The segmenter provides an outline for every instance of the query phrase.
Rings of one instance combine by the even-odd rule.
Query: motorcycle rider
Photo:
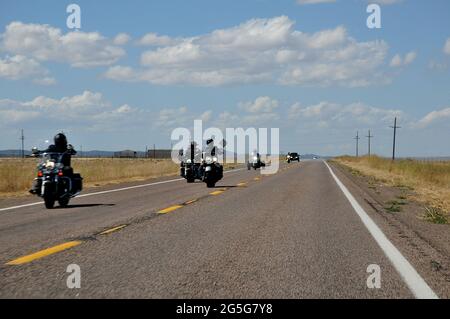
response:
[[[73,176],[73,170],[71,166],[71,156],[77,153],[71,144],[68,144],[67,139],[64,133],[59,133],[54,136],[54,144],[50,145],[47,149],[40,152],[45,153],[64,153],[62,157],[61,162],[63,165],[63,171],[65,176]],[[33,194],[37,194],[41,187],[39,179],[35,179],[32,188],[29,192]]]

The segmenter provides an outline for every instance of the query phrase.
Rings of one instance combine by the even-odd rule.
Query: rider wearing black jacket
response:
[[[64,133],[57,133],[54,138],[54,144],[50,145],[46,150],[42,151],[44,153],[64,153],[61,161],[64,167],[63,166],[64,176],[73,176],[73,170],[71,166],[71,156],[76,154],[77,152],[73,149],[72,145],[67,143],[67,139]],[[39,192],[41,186],[38,179],[35,179],[30,193],[35,194]]]

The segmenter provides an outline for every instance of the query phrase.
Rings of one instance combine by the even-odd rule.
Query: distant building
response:
[[[119,158],[137,158],[137,153],[136,151],[128,150],[123,150],[125,151],[114,152],[114,157]]]
[[[166,159],[172,158],[171,157],[171,150],[157,149],[153,150],[153,149],[147,151],[147,158]]]

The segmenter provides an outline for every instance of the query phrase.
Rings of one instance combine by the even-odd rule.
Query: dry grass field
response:
[[[375,156],[354,158],[356,157],[345,156],[336,158],[334,160],[355,170],[365,175],[372,176],[389,186],[406,187],[413,189],[417,195],[417,199],[432,207],[437,208],[446,212],[450,212],[450,161],[435,162],[431,161],[429,162],[406,159],[397,160],[393,162],[389,159],[379,157]]]
[[[115,183],[143,180],[156,177],[172,175],[176,175],[179,171],[179,167],[170,160],[140,159],[85,158],[73,158],[72,163],[75,172],[79,172],[84,177],[84,186],[89,187]],[[36,167],[39,159],[28,158],[26,159],[8,158],[0,159],[0,196],[14,196],[26,194],[31,185],[32,181],[36,176]]]
[[[79,173],[84,177],[84,187],[90,187],[134,181],[139,181],[157,177],[177,175],[180,167],[169,159],[134,159],[112,158],[72,158],[72,165],[74,172]],[[0,197],[7,197],[27,195],[33,180],[36,176],[37,170],[38,159],[32,158],[21,159],[19,158],[0,158]],[[232,169],[237,165],[228,163],[224,165],[224,169]]]

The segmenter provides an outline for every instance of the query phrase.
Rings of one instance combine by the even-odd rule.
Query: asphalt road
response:
[[[415,274],[392,254],[396,248],[401,252],[402,247],[386,247],[386,243],[377,241],[373,232],[343,192],[325,163],[321,161],[307,161],[283,166],[278,174],[262,177],[258,171],[239,170],[228,172],[214,190],[207,189],[204,183],[188,184],[172,177],[158,180],[149,185],[131,184],[90,191],[91,195],[73,199],[71,208],[46,210],[42,204],[6,209],[37,201],[33,199],[0,201],[0,297],[79,298],[304,298],[410,298],[431,295],[433,286],[423,288],[419,279],[427,278],[426,274]],[[81,272],[81,288],[69,289],[66,283],[68,276],[67,267],[72,264],[79,265]],[[367,287],[368,265],[379,265],[382,287],[373,289]],[[55,246],[61,248],[60,252],[44,250]],[[73,247],[57,246],[69,242]],[[26,259],[16,259],[28,255]]]

